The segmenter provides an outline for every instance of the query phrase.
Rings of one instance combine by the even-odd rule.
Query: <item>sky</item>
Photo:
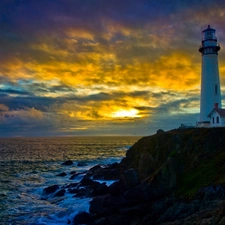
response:
[[[153,134],[159,129],[167,130],[178,128],[182,122],[194,124],[199,120],[201,61],[201,55],[198,51],[201,41],[201,31],[209,25],[216,30],[216,35],[221,47],[218,57],[223,105],[225,105],[225,0],[91,0],[0,0],[0,137],[35,136],[109,135],[135,135],[144,136]]]

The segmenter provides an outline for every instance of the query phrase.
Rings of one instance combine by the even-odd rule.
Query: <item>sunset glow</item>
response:
[[[225,89],[225,35],[224,22],[225,2],[220,0],[212,1],[173,1],[167,2],[155,1],[114,1],[109,0],[87,1],[68,1],[58,0],[52,1],[19,0],[15,1],[1,1],[0,6],[0,122],[0,136],[81,135],[147,135],[155,132],[160,128],[167,130],[178,127],[182,123],[194,123],[198,120],[199,112],[200,90],[201,58],[198,48],[201,43],[201,30],[209,24],[217,30],[217,37],[221,47],[218,57],[219,61],[222,96]]]
[[[112,114],[112,117],[132,117],[130,118],[136,117],[140,117],[140,115],[138,115],[138,110],[132,109],[128,110],[121,110],[117,111]]]

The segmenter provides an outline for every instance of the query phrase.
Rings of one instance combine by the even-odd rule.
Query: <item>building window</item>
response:
[[[219,123],[219,116],[217,116],[217,123]]]
[[[214,118],[213,116],[212,120],[213,124],[215,123]]]
[[[218,85],[215,85],[215,94],[218,94]]]

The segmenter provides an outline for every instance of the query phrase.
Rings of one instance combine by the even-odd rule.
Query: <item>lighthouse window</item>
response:
[[[212,37],[212,33],[211,32],[207,32],[206,34],[206,38],[209,39],[213,38]]]
[[[215,94],[218,94],[218,87],[219,86],[215,85]]]

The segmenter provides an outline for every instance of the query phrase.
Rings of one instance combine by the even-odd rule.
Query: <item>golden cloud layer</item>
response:
[[[19,96],[21,90],[41,98],[51,99],[52,102],[40,109],[38,104],[26,108],[22,103],[19,109],[11,109],[6,105],[0,103],[0,112],[7,111],[8,115],[14,115],[23,121],[36,120],[45,121],[56,126],[61,129],[84,130],[93,126],[93,122],[98,123],[102,122],[102,126],[111,122],[120,123],[125,123],[132,120],[145,122],[151,120],[155,113],[168,114],[197,113],[199,105],[199,96],[201,65],[201,57],[197,50],[201,40],[199,27],[203,20],[200,8],[194,12],[190,9],[171,14],[166,21],[159,18],[155,21],[146,22],[143,27],[133,26],[129,23],[122,23],[103,16],[99,22],[101,28],[97,30],[76,25],[72,26],[60,25],[61,20],[71,23],[73,19],[69,16],[63,17],[53,16],[53,21],[59,23],[60,30],[54,34],[54,30],[43,32],[13,53],[8,54],[0,68],[0,72],[9,82],[15,86],[19,83],[15,92],[9,90],[9,96]],[[220,63],[221,83],[225,85],[225,60]],[[221,26],[220,20],[224,14],[224,9],[219,9],[219,13],[215,20]],[[210,9],[211,15],[216,16],[217,7]],[[185,25],[179,22],[178,18],[185,21]],[[225,59],[225,54],[220,57]]]

